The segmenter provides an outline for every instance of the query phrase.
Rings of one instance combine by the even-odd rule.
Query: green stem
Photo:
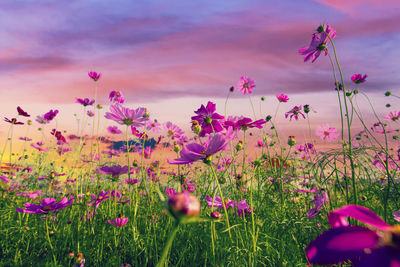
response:
[[[169,253],[169,251],[172,245],[172,243],[175,237],[179,227],[179,223],[175,223],[171,232],[170,232],[166,246],[165,246],[160,260],[157,264],[156,267],[161,267],[165,266],[165,262]]]

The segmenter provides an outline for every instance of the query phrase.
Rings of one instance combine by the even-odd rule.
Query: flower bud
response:
[[[240,140],[236,146],[236,150],[239,151],[243,149],[243,142],[241,141]]]
[[[178,219],[182,216],[195,216],[199,215],[200,211],[200,203],[196,196],[185,191],[183,191],[175,194],[168,199],[168,203],[169,209],[174,216]]]
[[[353,92],[354,95],[358,94],[358,90],[356,88]]]
[[[390,91],[386,91],[385,94],[385,96],[390,96],[391,94],[391,92]]]
[[[181,151],[181,147],[176,143],[174,145],[174,152],[179,153]]]
[[[217,211],[214,211],[210,213],[210,216],[213,218],[217,219],[221,219],[223,217],[221,213]]]
[[[261,98],[261,101],[265,101],[265,97],[263,95]]]
[[[288,144],[289,146],[293,146],[297,144],[296,143],[295,136],[289,136],[288,140]]]
[[[304,111],[307,115],[310,111],[310,108],[308,104],[304,105],[303,109],[304,107]]]
[[[230,92],[234,92],[234,88],[235,90],[234,86],[231,86],[229,90]]]
[[[202,129],[197,120],[193,120],[192,122],[192,126],[191,128],[194,133],[198,135],[201,131]]]
[[[390,105],[389,103],[385,105],[387,107],[385,108],[390,108],[391,107],[391,103]]]
[[[100,110],[101,109],[103,108],[102,105],[99,104],[95,107]]]
[[[349,92],[346,92],[346,96],[351,96],[352,92],[351,91],[347,91]]]
[[[29,119],[27,122],[28,125],[31,125],[32,123],[31,119],[30,121]]]

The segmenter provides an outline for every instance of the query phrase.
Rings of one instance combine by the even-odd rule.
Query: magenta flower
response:
[[[289,111],[285,113],[285,118],[288,118],[290,115],[290,121],[293,117],[297,120],[298,120],[300,114],[305,120],[305,115],[301,112],[302,108],[301,104],[300,106],[296,106],[294,107]]]
[[[196,116],[191,117],[192,121],[194,121],[194,120],[198,122],[202,128],[201,133],[200,131],[199,136],[204,137],[206,134],[215,133],[222,131],[223,129],[222,125],[220,120],[224,119],[224,116],[220,115],[219,114],[215,112],[216,108],[216,104],[215,104],[210,101],[208,101],[206,108],[203,104],[197,111],[194,112],[198,115]]]
[[[120,131],[117,126],[109,126],[107,129],[108,132],[112,134],[119,134],[121,133],[121,129]]]
[[[327,265],[344,263],[351,260],[357,266],[400,266],[400,242],[399,240],[400,226],[390,226],[371,210],[362,206],[352,205],[348,205],[332,211],[328,216],[328,220],[332,228],[324,232],[308,245],[306,249],[306,255],[311,264]],[[370,228],[349,225],[346,217],[350,217],[363,223],[367,224]]]
[[[137,179],[129,178],[131,179],[127,178],[129,179],[125,179],[125,183],[129,185],[133,185],[138,183],[140,181]]]
[[[104,190],[102,190],[97,197],[95,194],[90,195],[92,196],[92,197],[91,201],[88,202],[88,206],[95,206],[96,210],[97,209],[100,203],[105,200],[109,198],[110,197],[109,195],[110,191],[104,192]]]
[[[356,74],[352,75],[351,79],[354,83],[358,84],[363,83],[365,82],[367,77],[369,77],[365,74],[366,75],[359,74]]]
[[[118,91],[111,91],[110,95],[109,96],[110,101],[115,104],[120,103],[120,104],[124,103],[124,98],[122,94],[122,92]]]
[[[0,175],[0,180],[4,182],[5,183],[9,183],[9,181],[10,181],[7,177],[3,176]]]
[[[279,102],[281,102],[285,103],[289,101],[289,100],[288,96],[284,94],[279,94],[281,95],[276,95],[277,98]]]
[[[340,134],[335,130],[337,129],[333,127],[329,127],[329,125],[327,124],[323,124],[323,125],[318,127],[316,130],[316,135],[320,137],[322,140],[326,140],[329,142],[335,140],[339,137]]]
[[[51,211],[56,212],[59,210],[63,209],[67,206],[71,205],[73,201],[73,197],[72,196],[69,200],[65,197],[58,202],[56,202],[54,198],[44,198],[41,203],[42,204],[38,205],[27,203],[25,205],[25,209],[17,208],[15,209],[19,212],[24,213],[31,213],[36,214],[43,213],[47,213]]]
[[[395,112],[391,112],[386,116],[384,118],[385,120],[390,121],[398,121],[400,118],[400,112],[398,111],[393,111]]]
[[[88,109],[87,114],[89,117],[93,117],[95,115],[93,111],[89,110]]]
[[[336,34],[335,30],[331,28],[332,27],[328,24],[324,25],[321,25],[317,30],[318,32],[313,34],[311,42],[309,46],[299,49],[298,53],[305,56],[304,61],[305,62],[309,60],[310,58],[312,63],[319,57],[322,51],[325,51],[325,55],[327,55],[326,48],[327,44],[329,41],[329,36],[332,40],[336,35]]]
[[[250,78],[246,76],[242,76],[239,80],[238,83],[238,87],[239,89],[242,93],[244,96],[247,92],[247,94],[251,94],[252,93],[252,89],[255,88],[255,81]]]
[[[17,111],[20,116],[29,117],[31,116],[20,107],[18,105],[17,110]]]
[[[31,144],[32,147],[40,151],[42,151],[47,152],[48,150],[48,149],[43,147],[44,145],[44,143],[42,142],[39,142]]]
[[[191,143],[185,146],[180,152],[180,158],[175,159],[171,160],[169,159],[167,160],[169,164],[186,164],[194,162],[200,160],[207,162],[211,159],[212,155],[222,150],[228,145],[231,140],[231,133],[227,133],[226,135],[222,134],[218,134],[209,137],[207,141],[202,145],[198,143]]]
[[[65,138],[62,134],[61,131],[56,131],[56,129],[53,129],[51,133],[51,135],[54,135],[56,137],[57,141],[57,145],[62,145],[67,143],[66,139]]]
[[[16,118],[12,118],[11,120],[5,117],[4,119],[5,121],[14,125],[22,125],[25,123],[21,122],[18,122]]]
[[[31,199],[36,199],[36,198],[41,196],[42,192],[41,190],[35,192],[29,191],[27,191],[15,194],[15,196],[22,196],[20,195],[27,197],[29,197]]]
[[[84,107],[93,105],[95,101],[94,99],[92,100],[91,100],[87,98],[81,99],[82,98],[78,98],[77,97],[76,102],[83,105]]]
[[[43,115],[45,116],[43,116],[46,121],[49,122],[53,120],[55,118],[59,111],[57,110],[51,110],[45,114]]]
[[[105,118],[113,120],[118,123],[122,125],[124,125],[138,127],[145,125],[146,121],[148,121],[148,117],[145,116],[147,111],[146,110],[146,109],[141,107],[134,110],[135,109],[130,109],[118,104],[115,104],[110,107],[111,114],[110,112],[106,112]]]
[[[321,194],[316,194],[314,197],[313,204],[316,206],[308,211],[308,218],[310,219],[316,216],[320,211],[323,207],[323,205],[329,201],[329,200],[328,196],[326,192],[322,192]]]
[[[262,125],[266,123],[266,121],[262,119],[256,121],[252,121],[252,119],[244,117],[239,118],[236,120],[235,118],[229,117],[228,120],[224,121],[224,127],[227,128],[232,127],[233,130],[246,130],[249,128],[257,128],[261,129],[263,127]]]
[[[184,131],[182,130],[176,125],[171,122],[167,122],[163,124],[163,125],[167,132],[168,137],[172,139],[179,138],[184,134]]]
[[[128,173],[128,166],[123,166],[115,165],[113,166],[105,166],[101,167],[97,170],[98,172],[103,174],[110,175],[114,178],[119,178],[120,175]]]
[[[98,73],[96,72],[89,72],[88,74],[90,78],[94,80],[96,82],[100,79],[101,75],[101,73],[96,74]]]
[[[174,217],[178,219],[183,216],[195,216],[199,215],[200,211],[200,203],[196,196],[192,195],[192,194],[185,191],[183,191],[175,194],[169,197],[168,202],[169,209],[171,213]]]
[[[182,184],[182,190],[185,190],[189,192],[193,192],[197,190],[196,184],[195,182],[191,183],[190,180],[188,180],[186,179],[184,184]]]
[[[108,223],[115,226],[116,227],[120,227],[125,226],[128,221],[128,218],[127,217],[123,218],[122,217],[118,217],[113,220],[114,221],[107,220]]]
[[[227,210],[229,207],[234,208],[234,204],[233,200],[229,199],[225,199],[223,203],[222,200],[219,196],[216,196],[215,199],[212,198],[208,196],[206,196],[206,199],[208,207],[215,207],[219,209],[223,209],[223,205],[224,203]]]
[[[146,130],[149,131],[153,132],[154,133],[158,133],[161,129],[161,124],[156,121],[148,121],[146,124]]]
[[[172,188],[166,188],[166,191],[167,195],[171,197],[172,196],[176,194],[177,192]]]
[[[393,212],[392,214],[394,218],[394,220],[398,221],[399,223],[400,221],[400,210],[396,212]]]
[[[32,139],[28,137],[19,137],[19,140],[26,141],[32,141]]]

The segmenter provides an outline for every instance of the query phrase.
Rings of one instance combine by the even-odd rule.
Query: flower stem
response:
[[[179,222],[178,222],[176,223],[175,223],[171,232],[170,232],[166,246],[165,246],[160,260],[157,264],[156,267],[161,267],[165,266],[165,262],[169,253],[169,251],[172,245],[172,243],[175,237],[179,227]]]

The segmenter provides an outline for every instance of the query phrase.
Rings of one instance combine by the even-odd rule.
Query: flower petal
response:
[[[379,236],[373,231],[363,227],[357,226],[350,226],[346,227],[342,227],[334,228],[324,232],[308,245],[306,249],[306,253],[307,257],[311,263],[324,265],[325,264],[336,264],[350,260],[353,260],[364,254],[364,250],[374,248],[379,241]]]
[[[357,267],[373,267],[377,266],[384,267],[400,267],[400,249],[393,247],[389,246],[385,246],[380,248],[379,248],[372,251],[372,253],[368,254],[364,257],[358,262],[356,262],[354,266]]]

